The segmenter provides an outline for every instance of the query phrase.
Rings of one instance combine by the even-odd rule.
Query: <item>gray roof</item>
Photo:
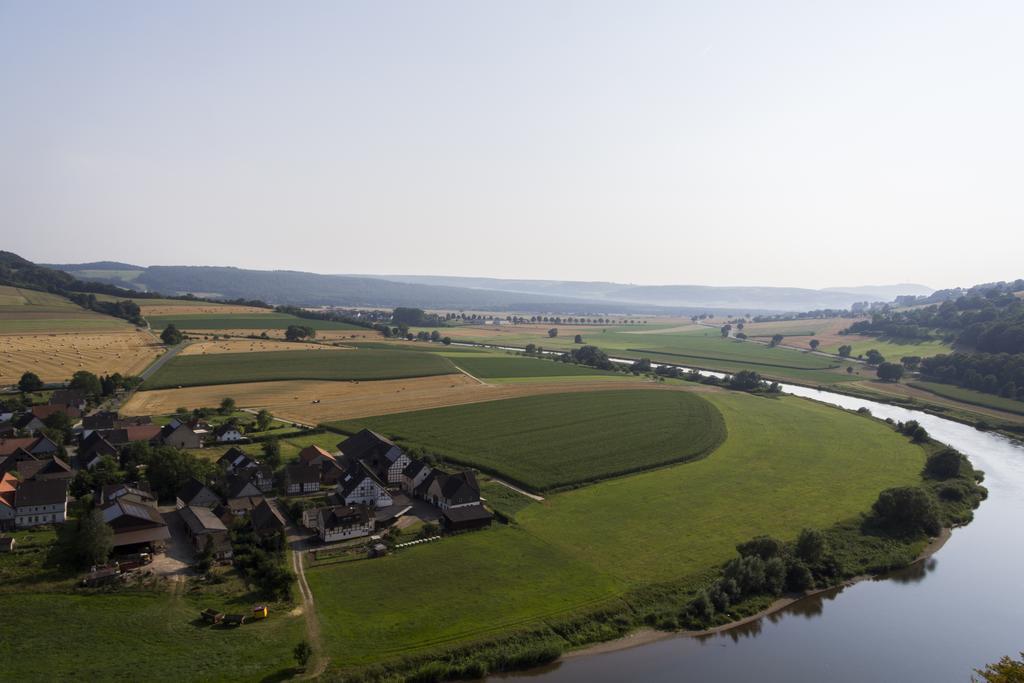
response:
[[[227,528],[221,520],[215,515],[210,508],[187,506],[180,510],[180,515],[182,519],[189,528],[193,535],[197,535],[221,531],[227,531]]]

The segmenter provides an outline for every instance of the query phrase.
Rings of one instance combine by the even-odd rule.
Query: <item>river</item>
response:
[[[1005,438],[926,413],[809,388],[783,385],[783,392],[851,409],[868,408],[876,417],[919,421],[934,438],[959,449],[983,472],[990,497],[977,509],[973,523],[954,531],[949,541],[934,556],[905,570],[802,600],[780,611],[743,626],[702,638],[678,635],[644,645],[601,654],[568,658],[534,671],[492,677],[488,680],[569,683],[612,681],[833,681],[969,681],[974,669],[1024,650],[1024,448]]]

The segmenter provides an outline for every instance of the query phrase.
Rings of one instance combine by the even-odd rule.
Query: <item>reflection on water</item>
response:
[[[807,388],[786,386],[783,391],[850,409],[869,408],[875,416],[899,421],[918,420],[934,438],[963,451],[985,473],[989,496],[969,526],[956,530],[937,556],[868,581],[834,589],[799,600],[779,612],[723,632],[697,638],[679,636],[607,654],[572,658],[530,673],[497,677],[503,680],[546,678],[545,683],[619,681],[785,681],[789,682],[932,681],[969,681],[974,668],[1024,649],[1024,595],[1018,578],[1024,575],[1024,543],[1020,542],[1024,519],[1024,448],[1002,437],[924,413]]]

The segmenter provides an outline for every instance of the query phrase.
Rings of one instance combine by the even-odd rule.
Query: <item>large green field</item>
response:
[[[454,352],[443,354],[460,368],[473,376],[484,379],[499,379],[614,376],[614,372],[598,370],[590,367],[558,362],[548,358],[539,358],[510,355],[506,353],[491,354]]]
[[[365,329],[347,323],[307,319],[281,313],[231,314],[211,314],[188,314],[164,316],[148,316],[147,319],[153,328],[159,330],[172,323],[181,330],[207,330],[248,329],[269,330],[284,329],[291,325],[305,326],[317,330],[348,330]]]
[[[11,334],[30,334],[119,331],[130,331],[134,329],[126,321],[84,309],[59,295],[8,286],[0,286],[0,332]]]
[[[563,615],[617,600],[631,591],[655,583],[696,581],[709,569],[733,557],[735,544],[762,533],[790,540],[805,526],[822,528],[865,512],[883,488],[917,482],[925,452],[878,421],[793,397],[772,399],[731,392],[706,394],[724,418],[729,438],[707,458],[603,482],[550,496],[542,503],[528,504],[516,514],[517,525],[448,538],[439,543],[415,547],[380,560],[323,566],[306,571],[316,600],[332,668],[341,669],[527,627],[540,626]],[[395,586],[415,586],[416,600]]]
[[[544,395],[463,405],[331,423],[331,427],[352,432],[365,427],[390,435],[405,444],[418,446],[464,464],[491,472],[539,491],[597,480],[705,455],[725,438],[724,425],[716,408],[695,393],[660,390],[625,390]]]
[[[939,340],[916,342],[874,338],[865,340],[860,337],[848,337],[837,342],[821,346],[820,350],[832,353],[838,353],[839,345],[849,345],[852,349],[851,356],[856,357],[864,354],[871,349],[878,350],[888,361],[897,362],[903,357],[910,356],[928,357],[951,352],[951,347]]]
[[[722,338],[717,329],[703,326],[631,326],[588,327],[583,333],[585,343],[599,347],[611,356],[633,359],[646,358],[656,361],[725,372],[735,372],[746,369],[754,370],[769,378],[805,384],[826,384],[850,380],[841,361],[795,349]],[[533,343],[546,349],[562,351],[580,347],[573,340],[573,334],[560,334],[552,339],[538,327],[525,326],[503,329],[500,333],[475,327],[458,327],[446,332],[456,340],[521,347]]]
[[[248,610],[259,598],[247,592],[235,572],[223,569],[224,583],[206,586],[193,581],[175,590],[164,583],[148,588],[122,589],[116,593],[75,588],[76,575],[63,575],[48,567],[46,560],[54,539],[52,530],[14,531],[18,545],[15,553],[0,555],[0,658],[4,663],[0,679],[7,681],[116,680],[125,678],[127,670],[143,666],[145,680],[160,681],[258,680],[288,673],[294,665],[290,650],[306,635],[303,616],[291,614],[291,603],[272,603],[270,618],[235,629],[213,629],[199,620],[199,612],[207,607],[234,612]],[[40,647],[40,639],[53,632],[54,623],[59,623],[59,633],[74,637],[58,637],[59,643],[48,648]]]
[[[1024,415],[1024,402],[995,395],[976,391],[954,385],[927,381],[915,380],[907,383],[909,386],[927,391],[936,395],[974,405],[1006,411],[1020,415]]]
[[[201,355],[179,355],[158,370],[141,388],[147,390],[186,386],[213,385],[276,380],[370,380],[420,377],[449,374],[457,372],[451,362],[438,354],[416,353],[399,353],[381,350],[280,351],[251,353],[232,353]]]

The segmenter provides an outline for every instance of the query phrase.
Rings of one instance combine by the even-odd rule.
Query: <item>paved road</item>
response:
[[[148,379],[160,368],[168,362],[190,344],[190,342],[182,342],[182,343],[168,349],[163,355],[158,358],[139,375],[144,380]]]

